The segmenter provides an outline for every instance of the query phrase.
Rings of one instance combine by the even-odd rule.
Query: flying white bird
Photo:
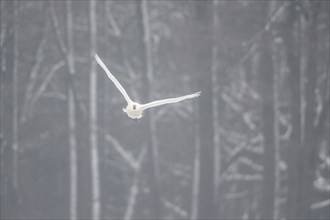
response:
[[[140,104],[136,102],[132,101],[125,90],[119,82],[111,73],[97,54],[95,54],[95,58],[97,62],[103,69],[106,73],[109,78],[110,78],[117,88],[122,94],[126,100],[127,104],[126,108],[123,108],[123,111],[131,118],[136,120],[142,117],[143,111],[149,108],[158,106],[166,104],[175,103],[182,101],[186,99],[193,98],[200,96],[201,92],[201,91],[189,95],[181,96],[176,98],[172,98],[154,101],[149,103],[144,104]]]

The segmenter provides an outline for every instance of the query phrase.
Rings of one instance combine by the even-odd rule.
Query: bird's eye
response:
[[[133,109],[135,110],[136,109],[136,105],[133,105]]]

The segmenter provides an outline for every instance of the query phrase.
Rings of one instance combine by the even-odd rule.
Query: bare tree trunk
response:
[[[195,131],[194,129],[195,137],[195,150],[194,155],[195,153],[193,168],[194,173],[193,174],[192,193],[192,197],[191,202],[192,200],[191,209],[191,214],[190,218],[191,220],[195,220],[197,219],[198,209],[198,203],[199,199],[198,198],[199,194],[199,190],[200,168],[200,146],[199,133],[199,129],[198,124],[196,119],[195,121]]]
[[[91,158],[92,194],[92,219],[97,220],[101,218],[101,212],[100,189],[99,163],[98,147],[97,126],[97,79],[96,64],[93,58],[97,48],[97,31],[96,8],[96,0],[90,0],[89,11],[90,33],[90,59],[92,60],[90,66],[90,132]]]
[[[275,120],[274,93],[274,70],[269,43],[272,42],[268,39],[271,37],[267,32],[261,39],[260,52],[261,53],[259,66],[260,88],[260,94],[262,94],[262,129],[264,140],[264,147],[263,164],[264,168],[263,173],[264,178],[262,194],[261,211],[261,219],[274,219],[274,214],[275,176],[275,137],[274,135],[276,131],[274,126]],[[270,2],[269,4],[266,4],[268,12],[266,13],[266,17],[270,17],[268,15],[272,13]]]
[[[280,77],[279,79],[281,67],[280,57],[280,52],[277,48],[273,43],[272,48],[274,70],[273,93],[273,99],[274,105],[273,103],[274,121],[274,149],[275,153],[274,158],[275,156],[274,177],[274,214],[273,218],[276,219],[280,219],[280,199],[281,181],[279,165],[281,161],[280,152],[280,148],[279,121],[279,93]]]
[[[284,39],[285,47],[287,58],[287,64],[289,71],[289,78],[291,94],[291,103],[290,107],[291,115],[292,133],[290,139],[290,145],[288,149],[288,190],[286,210],[286,217],[289,219],[296,219],[299,211],[297,205],[299,202],[299,187],[300,189],[299,172],[300,168],[299,167],[298,160],[295,158],[299,157],[299,152],[301,152],[301,145],[302,141],[301,136],[301,110],[302,106],[300,94],[301,89],[300,86],[301,76],[297,58],[296,53],[294,41],[294,26],[297,14],[293,4],[292,3],[288,9],[286,27],[285,25]]]
[[[13,64],[13,143],[12,141],[13,147],[13,182],[15,191],[17,192],[18,176],[18,78],[17,74],[18,48],[17,42],[18,28],[18,18],[17,20],[19,3],[18,1],[14,1],[14,26],[13,41],[14,41],[13,45],[13,49],[14,57],[12,58],[14,63]]]
[[[17,113],[18,109],[17,96],[18,83],[17,78],[17,12],[18,1],[8,1],[3,4],[6,9],[5,19],[7,23],[7,28],[12,27],[14,29],[10,38],[7,36],[8,42],[1,49],[1,95],[1,127],[0,131],[1,145],[1,185],[0,197],[1,203],[1,219],[15,219],[19,218],[17,186],[17,159],[18,141],[17,136],[18,128]],[[6,34],[10,34],[9,30]]]
[[[314,149],[318,151],[317,160],[315,160],[315,152],[313,152],[311,163],[314,159],[314,166],[313,168],[314,172],[313,176],[314,178],[313,182],[314,184],[322,179],[324,182],[328,182],[329,187],[330,177],[329,172],[330,168],[329,164],[325,166],[327,159],[329,162],[330,152],[330,120],[329,116],[330,112],[330,85],[329,60],[329,37],[330,33],[324,34],[321,28],[317,28],[317,42],[313,49],[317,45],[318,51],[313,53],[316,55],[318,74],[314,71],[308,73],[310,74],[309,78],[313,77],[317,79],[314,96],[316,102],[314,107],[315,115],[313,124],[314,126],[314,135],[316,136],[315,140]],[[313,203],[311,206],[313,219],[330,219],[330,206],[329,189],[325,190],[316,190],[315,184],[313,193],[311,198]],[[329,12],[330,2],[322,2],[320,7],[317,12],[318,16],[318,20],[313,22],[321,25],[325,21],[329,23]],[[305,54],[304,59],[301,60],[307,62],[307,57],[313,56],[311,54],[303,53],[301,55]],[[326,149],[327,147],[327,154],[325,153]],[[324,86],[322,89],[322,83]]]
[[[70,165],[70,219],[73,220],[77,219],[77,152],[76,129],[76,109],[73,91],[72,84],[68,83],[68,116],[69,138]],[[75,72],[74,54],[73,41],[74,35],[73,31],[72,10],[72,1],[66,1],[67,19],[67,40],[68,46],[67,55],[69,75],[68,77],[72,79]]]
[[[156,123],[154,115],[154,110],[150,108],[149,115],[149,129],[150,133],[148,135],[150,139],[149,142],[149,149],[148,153],[152,156],[150,158],[151,178],[152,210],[153,216],[151,217],[158,219],[161,217],[161,209],[160,188],[159,165],[158,147],[158,143],[156,133]],[[147,71],[146,83],[148,91],[148,99],[150,102],[153,98],[152,94],[154,90],[153,87],[153,74],[154,76],[153,65],[152,48],[151,33],[149,19],[148,3],[146,0],[142,0],[141,5],[142,18],[143,34],[143,39],[145,51],[146,73]]]
[[[270,49],[273,69],[273,108],[274,118],[273,123],[274,157],[274,189],[273,191],[274,195],[273,208],[273,214],[272,218],[276,219],[280,219],[280,208],[281,202],[280,197],[281,185],[281,179],[279,165],[281,161],[280,152],[280,146],[279,123],[279,92],[280,79],[281,63],[281,56],[280,51],[276,45],[273,42]],[[278,4],[275,1],[270,3],[270,14],[273,14],[276,9]],[[272,125],[267,125],[270,126]]]
[[[131,187],[130,186],[130,191],[128,199],[128,203],[126,209],[125,214],[123,219],[125,220],[129,220],[132,219],[132,215],[133,216],[136,204],[136,200],[139,192],[138,186],[138,182],[139,170],[136,170],[134,174],[134,175]]]
[[[318,62],[317,58],[318,54],[318,31],[317,27],[318,23],[318,16],[321,4],[321,2],[312,2],[310,9],[310,16],[308,32],[308,62],[306,78],[305,95],[306,105],[304,129],[306,138],[304,141],[301,157],[299,157],[301,167],[300,169],[305,171],[304,175],[300,177],[301,185],[299,196],[299,208],[298,217],[301,219],[305,218],[309,219],[313,219],[312,212],[310,208],[311,204],[314,202],[313,183],[316,171],[316,160],[318,149],[316,138],[320,135],[316,131],[315,127],[316,107],[317,106],[315,94],[316,84],[316,80],[318,77]]]
[[[16,214],[17,218],[20,218],[19,200],[18,189],[18,160],[19,156],[18,133],[18,39],[18,19],[19,1],[14,1],[14,21],[13,46],[13,53],[14,57],[12,58],[13,60],[13,131],[12,129],[13,134],[12,138],[13,138],[12,142],[13,146],[13,181],[14,193],[16,209]]]
[[[219,126],[218,101],[219,85],[218,81],[219,67],[219,48],[217,42],[220,33],[219,18],[218,9],[219,1],[213,0],[212,12],[213,26],[213,37],[212,60],[212,88],[213,110],[213,131],[217,131]],[[220,160],[221,156],[220,141],[220,136],[218,132],[215,132],[213,140],[214,144],[214,180],[215,204],[218,204],[218,196],[220,180],[221,161]]]
[[[212,140],[214,140],[213,117],[213,109],[212,72],[211,68],[212,64],[212,49],[213,45],[212,38],[212,31],[213,27],[212,22],[212,14],[211,12],[212,2],[195,1],[194,4],[196,27],[194,31],[194,43],[198,43],[199,45],[194,52],[196,61],[196,72],[203,73],[199,79],[199,85],[203,94],[199,99],[199,128],[200,142],[199,183],[198,210],[197,219],[215,219],[216,215],[214,187],[214,144]]]

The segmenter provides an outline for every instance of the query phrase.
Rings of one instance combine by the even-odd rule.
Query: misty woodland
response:
[[[1,146],[0,183],[1,219],[68,219],[72,220],[85,219],[270,219],[330,219],[330,194],[329,50],[330,2],[325,0],[289,0],[273,1],[251,0],[64,0],[1,0],[0,66],[1,70],[1,130],[0,134]],[[122,110],[127,104],[122,94],[93,57],[99,55],[104,63],[123,86],[131,99],[139,103],[181,96],[201,91],[200,97],[148,109],[138,121],[139,115],[128,115]]]

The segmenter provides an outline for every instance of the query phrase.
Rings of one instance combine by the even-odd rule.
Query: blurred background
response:
[[[329,113],[329,1],[219,1],[215,0],[203,1],[186,0],[178,1],[98,1],[94,0],[56,1],[36,1],[2,0],[1,8],[1,219],[246,219],[329,219],[330,200]],[[127,106],[125,100],[93,58],[96,52],[133,98],[141,103],[203,91],[199,98],[148,110],[138,122],[129,119],[121,109]]]

